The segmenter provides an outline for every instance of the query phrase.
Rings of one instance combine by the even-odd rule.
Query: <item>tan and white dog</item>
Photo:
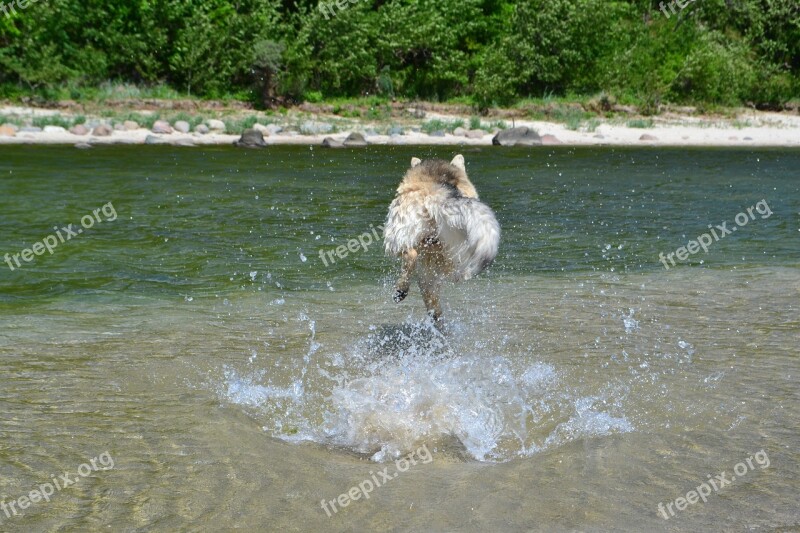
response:
[[[402,257],[402,270],[393,295],[394,302],[400,302],[408,295],[411,277],[418,263],[420,268],[418,282],[428,312],[438,324],[442,316],[439,294],[444,280],[460,281],[470,279],[488,267],[497,255],[500,237],[500,227],[492,210],[478,199],[477,191],[467,176],[464,157],[458,154],[452,161],[412,159],[411,167],[405,175],[390,206],[384,231],[386,255]]]

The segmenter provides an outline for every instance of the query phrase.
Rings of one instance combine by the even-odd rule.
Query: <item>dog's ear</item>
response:
[[[464,155],[459,154],[455,156],[455,158],[451,161],[451,165],[452,165],[464,171],[466,171],[465,164],[465,160],[463,156]]]
[[[421,159],[414,157],[413,157],[411,161],[411,168],[413,168],[421,164]]]

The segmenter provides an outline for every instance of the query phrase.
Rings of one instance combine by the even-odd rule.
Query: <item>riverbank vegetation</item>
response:
[[[385,102],[418,100],[466,105],[478,112],[497,106],[524,106],[526,102],[584,102],[583,110],[568,110],[562,121],[584,121],[587,107],[599,113],[630,104],[643,114],[657,114],[665,104],[698,106],[703,109],[743,105],[764,109],[795,108],[800,100],[800,4],[795,0],[702,0],[674,13],[651,0],[513,0],[363,0],[347,2],[344,9],[320,10],[318,1],[210,0],[106,3],[82,0],[46,0],[0,17],[0,98],[38,103],[78,100],[199,98],[247,102],[262,108],[280,108],[303,102],[344,106],[353,99],[373,97]]]

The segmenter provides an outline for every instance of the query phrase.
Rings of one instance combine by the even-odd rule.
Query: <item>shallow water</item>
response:
[[[452,157],[452,149],[379,147],[354,152],[282,146],[254,152],[229,149],[4,147],[0,152],[0,254],[19,252],[110,202],[116,217],[100,212],[92,227],[14,270],[0,264],[0,502],[11,502],[66,472],[79,481],[16,513],[0,511],[0,531],[186,530],[409,531],[783,530],[800,527],[798,304],[800,293],[800,152],[789,150],[567,149],[509,150],[467,150],[468,169],[483,199],[495,209],[504,231],[500,255],[489,273],[446,291],[446,335],[427,325],[417,291],[398,306],[389,299],[396,266],[375,242],[332,262],[319,256],[381,225],[394,189],[411,155]],[[666,270],[658,259],[718,225],[735,226],[735,216],[762,201],[769,208],[686,262]],[[681,511],[673,501],[723,473],[737,479]],[[369,480],[379,487],[345,507],[328,502]],[[114,467],[77,475],[79,467],[107,451]],[[404,472],[394,460],[411,453],[418,459]]]

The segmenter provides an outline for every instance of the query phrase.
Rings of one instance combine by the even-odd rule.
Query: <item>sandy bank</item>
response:
[[[542,145],[589,146],[720,146],[800,147],[800,116],[791,114],[748,112],[734,119],[717,119],[702,117],[672,115],[625,122],[598,119],[591,124],[571,129],[564,124],[538,121],[515,120],[506,124],[509,128],[525,126],[536,130],[543,138]],[[343,141],[351,131],[362,132],[370,145],[449,145],[490,146],[497,129],[472,130],[470,138],[466,136],[466,130],[459,128],[452,132],[438,131],[430,134],[420,131],[419,123],[408,123],[394,129],[392,136],[388,134],[388,126],[365,121],[351,121],[345,125],[337,124],[332,133],[303,134],[288,124],[278,128],[280,132],[268,131],[266,127],[259,126],[267,145],[321,145],[325,137]],[[186,146],[231,145],[241,137],[213,130],[208,133],[186,132],[159,133],[143,128],[115,130],[108,120],[109,130],[106,137],[92,134],[76,135],[62,128],[47,127],[46,131],[6,124],[0,127],[0,144],[49,144],[89,146],[115,144],[162,144]],[[58,111],[12,107],[0,108],[0,117],[41,117]],[[430,113],[425,117],[429,120],[452,121],[468,118]],[[314,124],[330,125],[324,121],[332,117],[313,116]],[[98,123],[104,123],[103,119],[93,119]]]

